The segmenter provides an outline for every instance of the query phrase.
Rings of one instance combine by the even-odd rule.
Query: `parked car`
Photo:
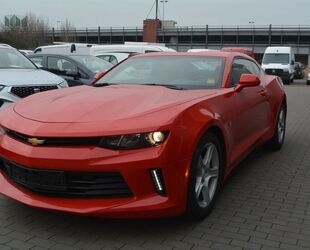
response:
[[[27,55],[25,56],[33,54],[33,50],[19,50],[22,54]]]
[[[166,217],[184,214],[193,219],[202,219],[211,211],[222,184],[234,168],[251,150],[260,145],[266,144],[274,150],[279,150],[283,144],[285,135],[287,106],[283,83],[279,77],[266,75],[254,59],[239,53],[207,52],[195,53],[156,53],[134,56],[115,67],[104,76],[93,86],[76,87],[50,93],[42,93],[25,99],[0,113],[0,149],[2,160],[0,175],[0,193],[29,206],[95,216],[120,217]]]
[[[305,67],[302,63],[298,62],[295,62],[295,68],[294,79],[304,79],[305,75]]]
[[[125,60],[132,55],[129,53],[111,53],[108,52],[96,55],[99,58],[107,61],[115,65]]]
[[[46,54],[35,54],[28,56],[36,65],[44,69],[60,76],[64,78],[68,82],[69,86],[85,85],[89,85],[97,79],[100,75],[109,70],[114,65],[106,61],[90,55],[68,55]]]
[[[254,50],[251,48],[234,47],[233,47],[225,47],[221,49],[221,51],[226,52],[236,52],[243,53],[253,58],[255,58]]]
[[[32,94],[49,90],[68,87],[67,82],[63,79],[53,74],[39,69],[26,57],[16,49],[8,45],[0,44],[0,108],[4,108],[17,101]]]
[[[295,56],[292,48],[290,47],[267,47],[264,54],[262,63],[262,67],[265,71],[267,74],[274,75],[281,77],[281,78],[285,84],[289,84],[293,82],[294,78],[295,70]]]

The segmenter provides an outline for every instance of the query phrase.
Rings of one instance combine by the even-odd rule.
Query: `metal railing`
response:
[[[172,28],[160,28],[159,31],[171,32],[194,31],[202,32],[206,30],[206,27],[210,31],[254,31],[270,31],[268,30],[288,32],[293,31],[310,31],[310,25],[206,25],[204,26],[179,26]],[[103,27],[99,26],[97,27],[77,27],[73,29],[67,30],[65,32],[72,33],[76,32],[80,33],[85,32],[94,33],[99,30],[102,32],[109,32],[111,31],[116,33],[124,31],[129,33],[132,32],[143,32],[143,27]],[[58,28],[53,28],[49,31],[53,31],[56,33],[61,33],[65,30]]]

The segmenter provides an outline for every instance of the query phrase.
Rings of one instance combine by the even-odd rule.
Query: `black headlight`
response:
[[[99,145],[101,147],[113,149],[124,149],[122,150],[131,149],[138,149],[148,147],[157,146],[161,144],[165,141],[168,136],[168,132],[167,132],[155,131],[157,132],[145,133],[133,134],[117,136],[107,136],[102,138]]]

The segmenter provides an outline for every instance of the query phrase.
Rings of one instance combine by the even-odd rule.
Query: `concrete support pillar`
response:
[[[99,25],[98,30],[98,44],[102,43],[101,42],[101,30]]]
[[[209,27],[210,26],[206,25],[206,28],[205,41],[206,39],[205,44],[205,48],[207,49],[208,48],[208,44],[209,32]]]

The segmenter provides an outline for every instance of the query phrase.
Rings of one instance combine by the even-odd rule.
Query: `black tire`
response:
[[[272,150],[279,150],[281,149],[285,139],[286,127],[286,119],[287,113],[286,106],[283,104],[282,104],[278,114],[277,120],[274,132],[273,138],[266,144],[267,148],[271,149]],[[284,119],[284,124],[282,128],[283,129],[283,133],[282,137],[280,136],[279,129],[279,125],[282,113],[283,111]]]
[[[194,153],[192,160],[191,166],[188,186],[187,201],[187,209],[185,215],[187,219],[192,220],[200,220],[206,217],[211,211],[213,207],[218,194],[221,187],[221,180],[223,169],[223,151],[220,142],[218,138],[215,134],[211,132],[207,132],[200,140]],[[203,151],[206,146],[211,144],[215,146],[218,154],[218,177],[216,185],[214,184],[212,189],[214,193],[212,198],[210,198],[210,203],[206,207],[202,207],[199,204],[198,198],[196,198],[196,190],[195,190],[197,183],[197,175],[200,167],[198,165],[200,157],[203,153]]]
[[[307,80],[306,84],[309,85],[310,85],[310,80]]]
[[[283,80],[283,83],[286,85],[290,85],[290,79],[287,79]]]

